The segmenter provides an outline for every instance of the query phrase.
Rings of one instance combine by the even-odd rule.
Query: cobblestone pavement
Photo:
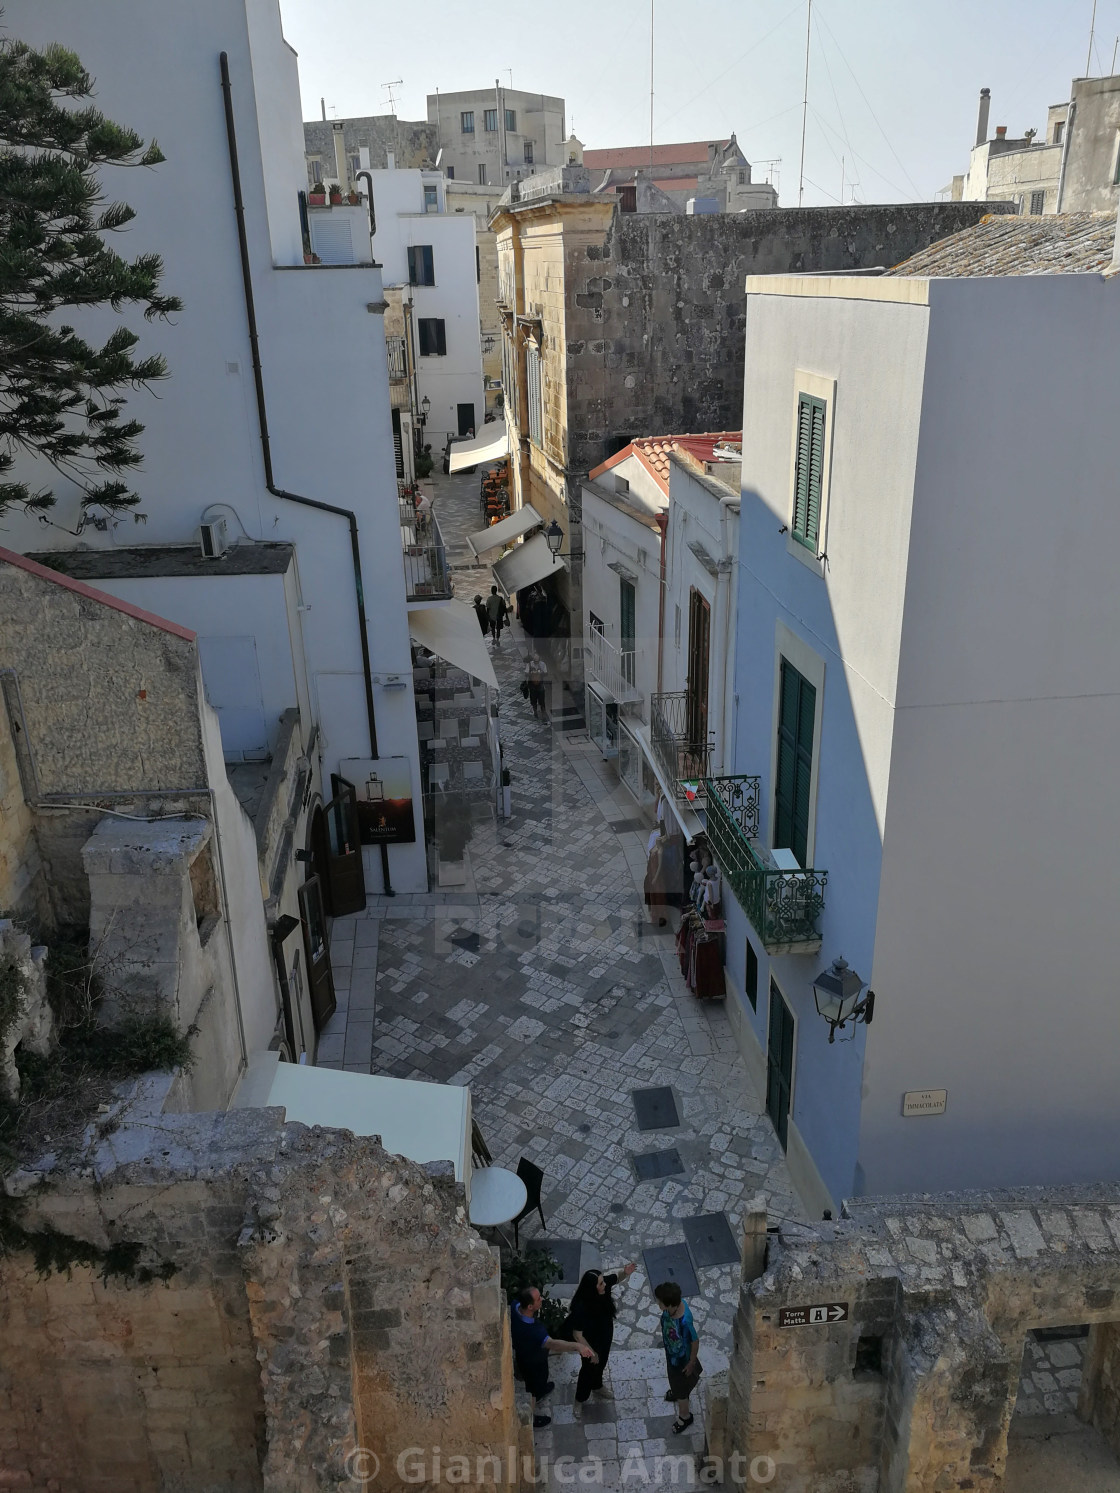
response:
[[[320,1042],[320,1064],[472,1087],[473,1113],[497,1164],[514,1168],[523,1155],[543,1168],[545,1230],[535,1214],[522,1225],[522,1243],[535,1236],[581,1241],[580,1267],[639,1264],[620,1300],[610,1372],[615,1401],[595,1403],[577,1425],[571,1409],[575,1357],[555,1360],[552,1429],[536,1436],[540,1455],[599,1456],[607,1482],[630,1453],[648,1458],[698,1447],[702,1439],[699,1406],[692,1435],[673,1438],[655,1310],[641,1252],[683,1240],[682,1219],[725,1212],[737,1240],[744,1202],[763,1191],[775,1216],[803,1217],[780,1148],[738,1053],[723,1006],[696,1002],[679,974],[671,929],[655,930],[646,918],[641,893],[646,834],[635,805],[583,733],[567,735],[535,720],[517,688],[527,640],[516,623],[492,656],[502,689],[501,732],[512,780],[512,819],[476,828],[468,853],[472,876],[465,892],[369,899],[366,915],[337,920],[331,938],[340,1008]],[[738,1291],[738,1265],[698,1269],[699,1292],[691,1298],[707,1376],[725,1366]],[[478,526],[477,476],[438,481],[436,511],[455,566],[467,564],[464,535]],[[638,1131],[632,1090],[671,1086],[681,1124],[661,1131]],[[673,1148],[684,1170],[659,1180],[637,1181],[633,1156]],[[489,589],[489,569],[459,569],[454,582],[462,600]]]

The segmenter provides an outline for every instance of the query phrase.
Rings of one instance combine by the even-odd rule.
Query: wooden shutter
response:
[[[825,443],[825,401],[814,396],[800,394],[798,409],[796,469],[792,531],[795,538],[816,553],[819,537]]]
[[[785,1150],[788,1136],[788,1125],[792,1088],[794,1032],[793,1018],[775,982],[771,979],[769,994],[766,1106],[781,1145]]]
[[[435,350],[438,355],[442,356],[446,355],[445,321],[441,318],[434,321],[436,347]]]
[[[781,665],[775,810],[774,847],[791,849],[802,866],[806,866],[810,803],[816,689],[783,658]]]
[[[706,598],[695,588],[690,589],[687,692],[687,706],[689,745],[693,752],[702,754],[708,739],[708,705],[710,630],[710,609]]]
[[[620,579],[620,648],[622,652],[634,651],[635,647],[635,625],[636,597],[634,585],[626,579]]]
[[[409,283],[412,285],[418,284],[417,255],[416,247],[412,246],[407,246],[407,252]]]

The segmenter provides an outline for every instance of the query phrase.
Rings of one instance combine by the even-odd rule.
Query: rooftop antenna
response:
[[[393,90],[396,88],[403,87],[403,79],[398,79],[382,84],[382,89],[388,93],[389,109],[391,114],[396,115],[396,102]]]
[[[1115,40],[1110,75],[1115,75],[1117,52],[1120,47],[1120,35],[1118,35]]]
[[[324,122],[327,120],[327,110],[326,108],[325,97],[321,96],[321,117]]]
[[[798,207],[802,206],[803,199],[805,150],[806,138],[808,94],[810,51],[812,0],[808,0],[806,42],[804,93],[803,100],[803,114],[799,182],[799,192]]]
[[[1095,32],[1095,21],[1097,9],[1097,0],[1093,0],[1089,43],[1085,76],[1088,77],[1090,73],[1092,54]]]
[[[508,68],[504,70],[507,71],[510,80],[509,85],[512,92],[513,88],[513,81],[512,68]]]
[[[651,0],[650,7],[650,159],[650,178],[652,183],[654,164],[654,20],[655,0]]]

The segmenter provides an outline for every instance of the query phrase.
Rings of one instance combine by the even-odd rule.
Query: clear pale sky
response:
[[[845,199],[872,202],[931,199],[967,166],[981,86],[992,89],[991,129],[1006,123],[1011,135],[1045,127],[1046,106],[1067,99],[1071,77],[1085,75],[1093,0],[813,0],[804,202],[813,205],[839,201],[844,160]],[[492,87],[496,78],[517,88],[565,97],[569,124],[588,147],[644,144],[649,140],[650,0],[566,0],[561,4],[508,0],[441,0],[425,5],[343,0],[280,0],[286,36],[299,53],[304,118],[320,118],[320,96],[326,97],[328,117],[390,113],[385,83],[398,79],[395,113],[402,119],[425,119],[427,93]],[[806,0],[653,0],[656,9],[654,138],[658,143],[736,135],[759,180],[766,180],[765,160],[780,157],[779,202],[797,205],[806,28]],[[1109,73],[1120,25],[1120,0],[1098,0],[1092,76]]]

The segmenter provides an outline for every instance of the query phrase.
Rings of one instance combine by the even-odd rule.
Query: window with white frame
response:
[[[531,442],[543,449],[543,410],[540,347],[535,341],[528,341],[526,350],[529,432]]]

